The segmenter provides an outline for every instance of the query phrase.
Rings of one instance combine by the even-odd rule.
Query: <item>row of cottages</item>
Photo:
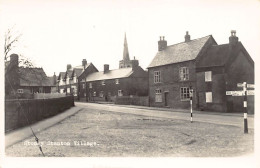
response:
[[[81,74],[84,73],[85,69],[92,67],[94,68],[94,71],[92,72],[97,71],[97,70],[92,63],[87,63],[86,59],[82,59],[82,64],[78,66],[72,67],[71,64],[68,64],[65,72],[60,72],[58,77],[57,80],[57,89],[59,93],[64,93],[68,94],[73,95],[76,97],[78,96],[78,79]]]
[[[125,34],[123,54],[123,59],[119,61],[119,69],[110,70],[108,64],[105,64],[103,71],[98,71],[94,66],[86,67],[85,71],[79,77],[79,99],[86,99],[86,101],[115,101],[116,96],[117,97],[134,95],[139,96],[148,96],[148,78],[147,71],[144,71],[139,65],[139,61],[134,58],[133,60],[130,60],[126,36]]]
[[[57,79],[57,84],[58,92],[63,93],[69,94],[73,94],[78,100],[89,101],[114,101],[116,97],[135,95],[140,96],[148,96],[148,73],[142,69],[139,65],[139,61],[134,58],[133,60],[130,60],[129,55],[127,40],[125,35],[123,55],[123,60],[119,61],[119,69],[110,70],[108,64],[104,64],[104,70],[100,71],[91,63],[87,63],[86,59],[83,59],[82,65],[73,67],[68,63],[66,72],[60,72],[60,73]]]
[[[234,111],[243,111],[243,96],[227,96],[225,91],[233,91],[241,89],[237,87],[237,83],[248,82],[246,83],[254,84],[254,62],[240,41],[239,42],[235,31],[231,31],[231,35],[229,38],[229,43],[218,45],[217,43],[211,35],[196,39],[191,40],[190,35],[186,31],[185,41],[180,43],[168,46],[164,37],[160,37],[158,44],[158,52],[148,67],[149,81],[149,96],[150,106],[160,107],[183,108],[190,108],[190,89],[193,88],[193,108],[204,110],[229,112]],[[251,113],[254,109],[254,96],[248,96],[249,102],[249,106]]]
[[[20,98],[32,98],[34,93],[51,93],[56,92],[56,76],[48,77],[45,73],[43,69],[44,68],[39,68],[27,67],[19,66],[19,57],[17,54],[13,54],[11,55],[10,56],[10,61],[7,62],[6,66],[6,70],[10,72],[6,74],[5,86],[6,94],[7,98],[10,95],[14,95],[18,94],[19,99]]]

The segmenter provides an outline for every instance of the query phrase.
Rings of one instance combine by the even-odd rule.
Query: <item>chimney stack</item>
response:
[[[109,64],[104,64],[104,73],[107,73],[109,70]]]
[[[85,70],[87,63],[86,59],[83,59],[82,62],[82,66],[84,67],[84,71]]]
[[[233,45],[237,44],[238,40],[238,37],[236,35],[236,30],[231,30],[231,36],[229,38],[229,44]]]
[[[71,64],[67,64],[67,70],[70,70],[72,68]]]
[[[53,85],[57,85],[56,84],[57,81],[55,71],[53,77]]]
[[[186,31],[185,40],[185,42],[189,42],[190,40],[190,36],[188,31]]]
[[[164,36],[160,36],[160,40],[158,42],[158,51],[160,51],[164,50],[167,46],[167,42],[164,38]]]

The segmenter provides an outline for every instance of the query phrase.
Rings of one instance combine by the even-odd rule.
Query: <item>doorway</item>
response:
[[[169,105],[169,92],[164,92],[165,102],[165,106],[168,107]]]

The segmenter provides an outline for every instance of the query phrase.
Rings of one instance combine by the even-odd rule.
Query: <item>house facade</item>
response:
[[[201,110],[220,111],[240,111],[242,103],[236,99],[242,99],[242,97],[231,97],[226,96],[226,91],[231,90],[237,90],[237,82],[245,82],[254,83],[254,62],[246,51],[241,42],[238,42],[238,38],[232,33],[229,44],[218,45],[212,36],[208,36],[192,40],[191,40],[188,31],[185,36],[185,41],[171,46],[167,46],[167,42],[162,36],[158,42],[158,52],[151,63],[148,68],[149,78],[149,96],[150,106],[160,107],[181,108],[190,108],[190,99],[191,93],[193,97],[193,108]]]

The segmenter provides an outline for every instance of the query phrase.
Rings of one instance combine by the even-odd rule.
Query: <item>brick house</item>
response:
[[[180,43],[169,46],[167,46],[167,42],[162,36],[158,42],[158,51],[148,68],[149,80],[149,96],[150,106],[178,108],[189,108],[190,88],[193,88],[193,108],[204,110],[220,111],[237,110],[237,108],[227,108],[227,101],[231,101],[225,96],[225,91],[230,89],[237,90],[236,83],[238,82],[245,81],[253,83],[254,69],[254,65],[253,61],[242,45],[234,34],[230,37],[230,44],[218,45],[211,35],[193,40],[191,40],[188,31],[185,36],[185,41]],[[239,75],[233,76],[237,73],[245,75]],[[236,107],[238,106],[233,104],[232,106]],[[231,102],[237,104],[239,102]],[[222,75],[216,75],[220,73]]]
[[[234,111],[239,112],[243,111],[243,96],[227,96],[225,91],[230,91],[243,90],[237,87],[237,83],[241,83],[246,82],[250,84],[254,84],[254,62],[244,47],[242,43],[238,41],[238,37],[236,37],[236,32],[232,31],[228,44],[217,45],[213,45],[205,52],[204,56],[200,58],[197,62],[196,67],[197,89],[198,108],[202,110],[209,110],[230,112]],[[248,96],[248,111],[253,114],[254,111],[254,96]]]
[[[80,87],[84,94],[85,95],[81,94],[81,98],[86,97],[86,101],[114,101],[115,97],[120,96],[128,96],[132,95],[141,96],[148,96],[148,79],[147,72],[142,69],[139,65],[139,61],[135,59],[131,60],[130,61],[127,43],[126,36],[125,36],[123,56],[123,60],[119,61],[119,69],[110,70],[108,64],[104,64],[104,70],[99,72],[93,72],[91,74],[88,70],[84,75],[80,76]]]

